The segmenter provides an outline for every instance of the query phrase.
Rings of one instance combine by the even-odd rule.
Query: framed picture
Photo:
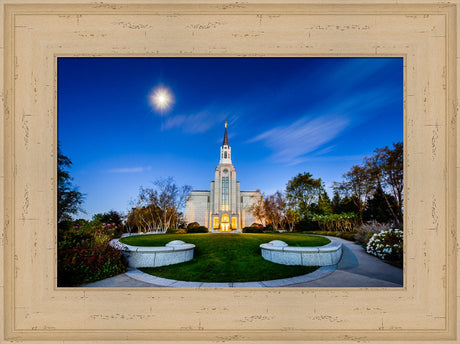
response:
[[[180,287],[402,287],[403,219],[403,57],[140,57],[59,57],[57,62],[58,104],[58,286],[112,287],[157,286]],[[380,245],[377,236],[367,245],[373,235],[379,233],[386,245]],[[129,271],[125,266],[123,258],[128,259]],[[177,241],[174,249],[167,243]],[[112,246],[124,248],[123,254]]]
[[[3,38],[3,100],[2,135],[4,143],[1,186],[4,196],[2,200],[2,286],[3,342],[47,342],[73,340],[84,342],[110,341],[181,342],[354,342],[367,341],[452,343],[457,340],[458,315],[457,266],[457,80],[457,42],[458,3],[376,3],[360,0],[358,4],[335,4],[306,1],[296,4],[269,3],[201,3],[197,1],[169,4],[146,1],[130,4],[114,1],[99,3],[53,3],[4,1],[1,6]],[[57,159],[58,59],[77,57],[213,57],[217,58],[296,57],[326,57],[397,58],[403,60],[404,86],[404,282],[401,288],[66,288],[57,286]],[[229,229],[230,221],[218,228]]]

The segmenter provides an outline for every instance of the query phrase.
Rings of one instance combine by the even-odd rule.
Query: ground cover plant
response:
[[[326,238],[295,233],[273,234],[250,234],[222,233],[200,234],[169,234],[133,236],[121,239],[122,243],[134,246],[162,246],[173,240],[179,240],[196,245],[193,260],[188,262],[168,266],[153,268],[141,268],[142,271],[160,277],[188,281],[213,282],[244,282],[285,278],[306,274],[314,271],[319,267],[293,266],[281,265],[264,260],[261,255],[259,245],[274,240],[282,240],[292,246],[321,246],[331,242]]]

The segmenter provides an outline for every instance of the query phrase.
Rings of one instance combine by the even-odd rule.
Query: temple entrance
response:
[[[220,231],[231,231],[229,217],[227,214],[223,214],[221,218],[221,222]]]

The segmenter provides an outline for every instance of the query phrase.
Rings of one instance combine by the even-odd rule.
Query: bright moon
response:
[[[154,106],[160,111],[165,110],[171,105],[172,101],[172,96],[170,92],[166,89],[164,88],[160,88],[155,90],[154,90],[151,95],[151,100]]]

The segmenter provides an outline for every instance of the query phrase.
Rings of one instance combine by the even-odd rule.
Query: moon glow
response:
[[[171,106],[173,99],[171,94],[168,89],[164,88],[159,88],[152,91],[150,98],[151,96],[151,101],[157,110],[162,111],[167,109]]]

